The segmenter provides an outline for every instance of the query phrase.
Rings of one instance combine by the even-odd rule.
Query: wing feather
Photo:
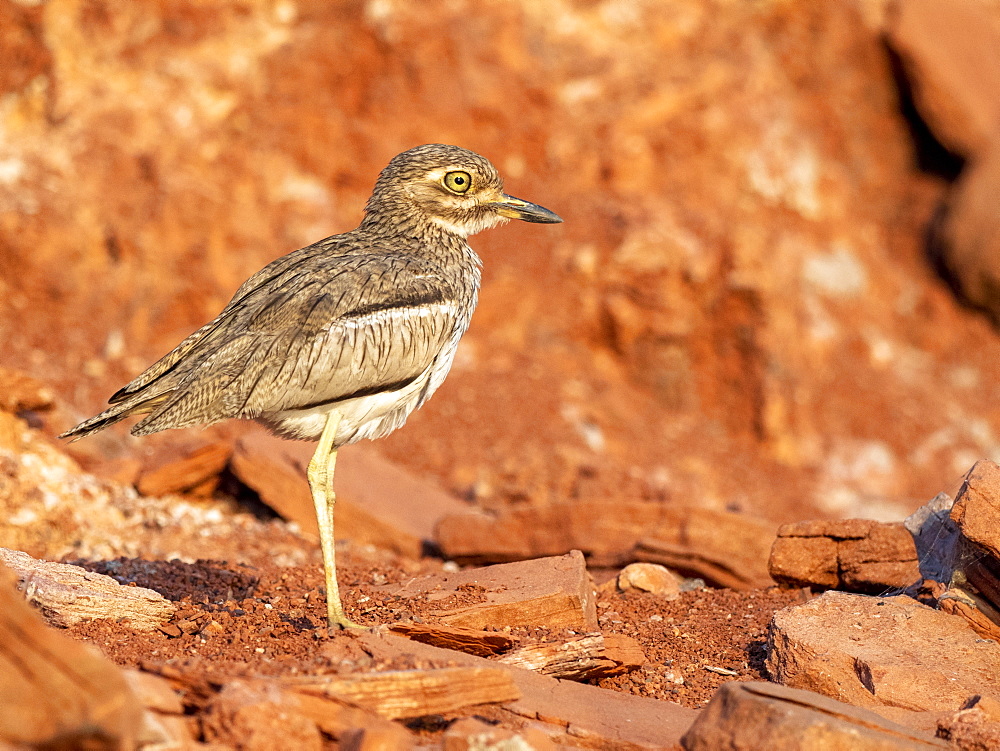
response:
[[[269,267],[244,284],[220,316],[184,340],[178,347],[119,392],[118,399],[139,399],[143,391],[171,394],[134,428],[138,434],[237,417],[247,417],[339,401],[356,395],[376,393],[410,382],[426,371],[469,318],[458,293],[415,259],[365,254],[338,258],[331,269],[305,259],[278,273],[265,274]],[[266,280],[262,284],[252,284],[257,277]]]

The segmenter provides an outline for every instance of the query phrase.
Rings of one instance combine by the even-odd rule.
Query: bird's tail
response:
[[[147,396],[138,395],[114,404],[101,413],[82,422],[73,428],[61,434],[58,438],[68,438],[75,441],[100,431],[132,415],[145,414],[153,411],[170,397],[171,392],[167,391],[151,398]]]

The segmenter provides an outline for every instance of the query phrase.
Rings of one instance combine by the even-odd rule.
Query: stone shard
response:
[[[488,631],[433,624],[407,623],[399,623],[387,626],[391,632],[415,641],[484,657],[508,651],[514,644],[512,637],[504,632]]]
[[[433,615],[447,625],[473,629],[508,626],[546,626],[552,628],[569,628],[580,631],[596,631],[598,627],[594,589],[582,554],[577,550],[564,555],[419,577],[401,584],[389,585],[384,588],[385,594],[403,597],[426,597],[430,600],[442,600],[442,607]],[[448,605],[447,600],[461,592],[478,595],[482,600],[474,604]]]
[[[363,673],[350,675],[310,676],[297,679],[285,679],[283,683],[296,692],[335,700],[367,709],[387,719],[405,719],[451,712],[478,705],[507,703],[519,699],[521,694],[508,672],[496,667],[477,666]]]
[[[777,581],[788,586],[836,589],[863,593],[880,594],[893,589],[902,589],[918,581],[920,577],[916,548],[911,534],[902,523],[883,523],[870,520],[851,519],[835,521],[811,521],[782,525],[772,548],[768,564],[771,576]]]
[[[673,703],[634,696],[571,681],[561,681],[523,669],[472,656],[417,643],[389,634],[366,632],[356,637],[367,653],[378,659],[418,658],[433,664],[479,666],[507,669],[522,695],[518,701],[501,706],[501,710],[532,722],[540,721],[555,744],[576,747],[631,749],[672,748],[697,715],[695,711]]]
[[[338,539],[348,538],[357,543],[368,543],[414,558],[419,558],[427,542],[432,539],[435,522],[443,516],[465,510],[465,505],[427,480],[417,477],[382,457],[371,446],[355,445],[340,453],[335,478],[337,496],[336,533]],[[285,519],[296,522],[303,532],[315,538],[318,534],[313,504],[306,477],[306,468],[316,445],[283,440],[253,427],[237,440],[231,468],[238,479],[260,495],[261,499]]]
[[[924,579],[947,583],[950,579],[956,563],[958,541],[961,533],[950,516],[954,501],[947,493],[939,493],[936,497],[915,511],[904,521],[904,525],[913,536],[917,552],[920,572]]]
[[[0,722],[0,746],[43,748],[133,748],[141,734],[142,709],[127,684],[121,670],[106,659],[94,648],[74,641],[48,627],[15,588],[16,574],[0,565]]]
[[[170,451],[157,454],[153,463],[142,467],[135,487],[141,494],[154,496],[175,493],[186,493],[197,496],[209,496],[215,489],[218,483],[219,476],[228,464],[232,453],[232,448],[228,442],[213,442],[194,447],[186,446],[177,451]]]
[[[964,621],[924,606],[906,596],[876,598],[830,591],[807,603],[776,612],[769,629],[767,669],[773,680],[792,687],[807,689],[884,714],[892,707],[914,712],[957,711],[971,693],[1000,698],[1000,644],[982,640]]]
[[[638,642],[630,637],[619,635],[604,636],[598,633],[577,636],[568,640],[527,645],[513,650],[498,658],[497,662],[523,668],[556,678],[580,681],[594,680],[627,672],[636,669],[647,661]]]
[[[154,630],[170,619],[175,609],[175,605],[158,593],[148,588],[124,586],[109,576],[88,571],[78,566],[38,560],[22,552],[0,548],[0,562],[16,572],[20,588],[29,602],[37,606],[51,624],[64,627],[77,623],[100,619],[108,619],[123,623],[137,630]]]
[[[891,722],[870,711],[852,706],[813,692],[760,682],[730,682],[722,685],[682,739],[681,744],[688,751],[714,751],[719,748],[734,751],[851,751],[906,751],[910,749],[947,749],[950,745],[927,734]]]
[[[421,643],[483,657],[499,655],[498,662],[516,666],[559,678],[574,680],[589,680],[619,674],[636,668],[645,663],[645,656],[637,641],[627,636],[612,634],[605,636],[599,633],[584,634],[567,639],[538,643],[512,649],[514,641],[507,633],[492,631],[481,631],[465,628],[427,624],[402,623],[388,626],[390,632]]]
[[[970,597],[966,592],[952,588],[944,591],[937,599],[936,606],[943,612],[961,617],[966,620],[971,628],[984,639],[990,639],[1000,643],[1000,625],[992,618],[996,618],[996,611],[980,600]]]

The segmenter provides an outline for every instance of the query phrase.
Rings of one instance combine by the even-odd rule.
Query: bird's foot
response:
[[[339,615],[331,615],[328,619],[328,630],[331,634],[339,630],[362,630],[369,627],[354,622],[347,618],[346,615],[341,614]]]

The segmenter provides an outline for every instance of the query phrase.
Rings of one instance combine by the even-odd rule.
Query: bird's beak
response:
[[[559,223],[563,221],[557,214],[543,207],[506,194],[502,194],[502,200],[488,204],[498,214],[509,219],[517,219],[533,223]]]

